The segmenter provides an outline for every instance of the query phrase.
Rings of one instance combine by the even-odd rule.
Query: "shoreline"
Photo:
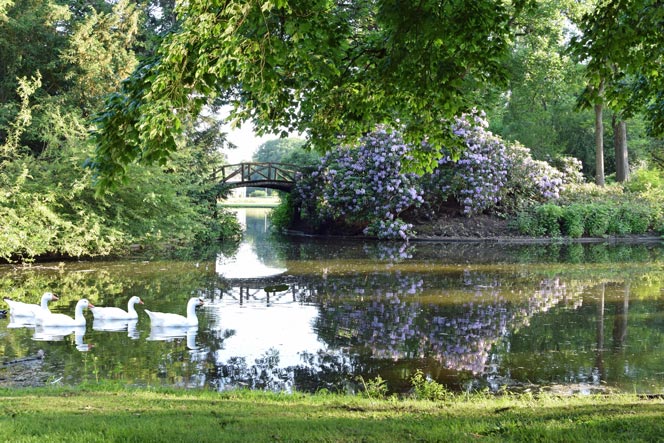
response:
[[[308,238],[333,239],[358,239],[389,243],[427,242],[444,243],[483,243],[516,244],[597,244],[601,243],[616,244],[649,244],[664,243],[664,237],[653,235],[630,236],[586,237],[577,238],[559,237],[561,238],[547,237],[504,236],[488,237],[480,237],[426,236],[420,235],[403,240],[397,239],[385,240],[367,236],[355,235],[313,234],[298,230],[285,230],[281,233],[288,236]]]

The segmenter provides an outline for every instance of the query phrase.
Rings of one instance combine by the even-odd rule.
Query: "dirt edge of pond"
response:
[[[440,215],[436,218],[428,220],[418,219],[410,221],[416,234],[408,240],[413,241],[426,241],[449,242],[478,243],[484,242],[491,243],[535,244],[558,243],[562,242],[573,243],[654,243],[664,241],[663,237],[654,231],[639,235],[629,235],[621,236],[609,235],[601,237],[586,237],[576,238],[554,237],[534,237],[521,234],[506,219],[489,215],[478,215],[471,217],[467,217],[461,214],[448,212]],[[285,232],[290,235],[301,236],[343,238],[362,238],[361,229],[343,234],[333,228],[327,234],[318,234],[314,233],[304,225],[301,225]]]

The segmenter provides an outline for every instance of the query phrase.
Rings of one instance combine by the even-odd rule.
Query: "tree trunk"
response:
[[[595,113],[595,146],[596,172],[595,183],[599,186],[605,186],[604,165],[604,154],[603,131],[603,103],[599,103],[594,105]]]
[[[629,178],[628,150],[627,147],[626,122],[623,120],[618,120],[614,114],[612,121],[612,123],[614,134],[614,145],[616,169],[616,181],[621,182],[626,182]]]
[[[624,348],[626,339],[628,322],[629,303],[630,293],[630,283],[625,283],[623,294],[623,303],[616,306],[616,311],[614,320],[613,339],[613,346],[614,350],[619,350]]]
[[[599,186],[605,186],[604,161],[604,145],[603,134],[604,130],[603,123],[603,101],[604,81],[601,79],[597,92],[596,102],[594,106],[595,114],[595,146],[596,168],[596,172],[595,183]]]

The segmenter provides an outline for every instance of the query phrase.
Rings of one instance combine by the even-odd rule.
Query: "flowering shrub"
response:
[[[444,148],[436,170],[423,178],[401,172],[403,162],[412,161],[411,146],[405,144],[398,133],[380,129],[362,138],[356,148],[344,147],[328,153],[315,170],[298,178],[298,183],[293,194],[297,204],[304,209],[306,219],[320,230],[336,223],[360,227],[365,234],[387,239],[408,239],[412,234],[412,225],[399,218],[403,212],[424,202],[422,187],[425,191],[429,205],[453,199],[461,205],[464,214],[470,216],[489,211],[508,213],[515,213],[536,203],[544,203],[557,200],[566,183],[581,183],[580,162],[572,159],[562,159],[563,172],[542,161],[534,160],[528,149],[517,143],[508,145],[499,137],[490,132],[483,112],[474,111],[455,119],[452,130],[455,134],[463,138],[465,147],[459,159],[454,159]],[[421,148],[426,149],[430,147],[424,141]]]
[[[506,185],[501,192],[500,199],[504,210],[508,212],[515,212],[536,202],[541,203],[557,200],[566,182],[566,175],[546,162],[535,160],[531,157],[529,149],[518,143],[508,145],[505,152],[509,169],[508,171]],[[572,169],[568,176],[574,180],[578,180]]]
[[[506,153],[506,148],[501,139],[487,130],[488,124],[483,113],[476,112],[455,119],[453,130],[455,134],[465,139],[466,148],[459,159],[455,162],[450,155],[444,152],[438,163],[438,168],[431,174],[431,183],[439,188],[444,201],[451,194],[462,205],[464,214],[473,215],[493,207],[499,202],[499,195],[506,182],[509,165]]]
[[[407,239],[413,226],[398,218],[402,212],[423,202],[421,191],[415,174],[401,173],[402,162],[410,158],[410,147],[406,145],[398,134],[381,129],[362,138],[358,147],[344,147],[328,153],[321,161],[319,167],[309,174],[299,177],[294,196],[306,211],[308,219],[316,221],[319,226],[329,223],[340,222],[362,226],[365,234],[387,239]]]
[[[565,183],[582,181],[580,162],[564,158],[565,174],[547,163],[533,159],[528,149],[517,143],[508,145],[499,137],[488,131],[488,123],[483,112],[474,111],[455,119],[453,126],[453,133],[464,138],[466,147],[456,162],[445,151],[438,163],[438,167],[432,174],[428,189],[444,201],[451,196],[462,206],[464,214],[469,216],[499,208],[504,212],[513,212],[534,202],[544,202],[557,199]]]

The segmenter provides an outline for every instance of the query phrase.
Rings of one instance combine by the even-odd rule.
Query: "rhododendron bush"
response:
[[[398,132],[380,129],[362,138],[356,147],[342,147],[327,154],[313,172],[300,177],[294,192],[294,200],[303,209],[305,218],[319,228],[336,223],[361,227],[364,234],[393,239],[407,239],[412,233],[412,226],[401,218],[406,211],[419,206],[426,200],[428,209],[453,199],[467,216],[488,212],[513,213],[533,203],[541,203],[557,199],[566,183],[579,181],[580,161],[563,160],[566,171],[561,171],[545,162],[533,160],[528,149],[518,144],[508,144],[488,130],[488,124],[483,113],[475,111],[457,118],[453,123],[453,133],[464,139],[465,149],[456,160],[443,148],[437,168],[431,173],[420,177],[403,171],[404,163],[412,160],[412,147],[404,143]],[[425,140],[419,149],[429,149]]]
[[[517,143],[508,144],[487,129],[488,125],[484,113],[474,111],[455,119],[453,126],[454,134],[464,138],[466,148],[456,162],[444,150],[437,169],[428,177],[423,177],[427,193],[427,200],[447,200],[451,195],[461,206],[464,214],[470,216],[485,212],[512,213],[536,202],[541,203],[559,198],[560,193],[566,183],[579,182],[581,164],[578,160],[566,158],[562,160],[566,170],[562,172],[545,162],[536,160],[531,157],[530,150]]]
[[[421,204],[423,200],[418,178],[415,174],[402,172],[402,163],[410,158],[410,147],[406,145],[398,134],[381,129],[363,137],[357,147],[343,147],[324,156],[318,168],[310,174],[299,177],[294,197],[304,210],[308,219],[314,221],[319,226],[339,220],[362,227],[365,234],[385,238],[398,238],[407,239],[413,226],[398,218],[405,210]]]

